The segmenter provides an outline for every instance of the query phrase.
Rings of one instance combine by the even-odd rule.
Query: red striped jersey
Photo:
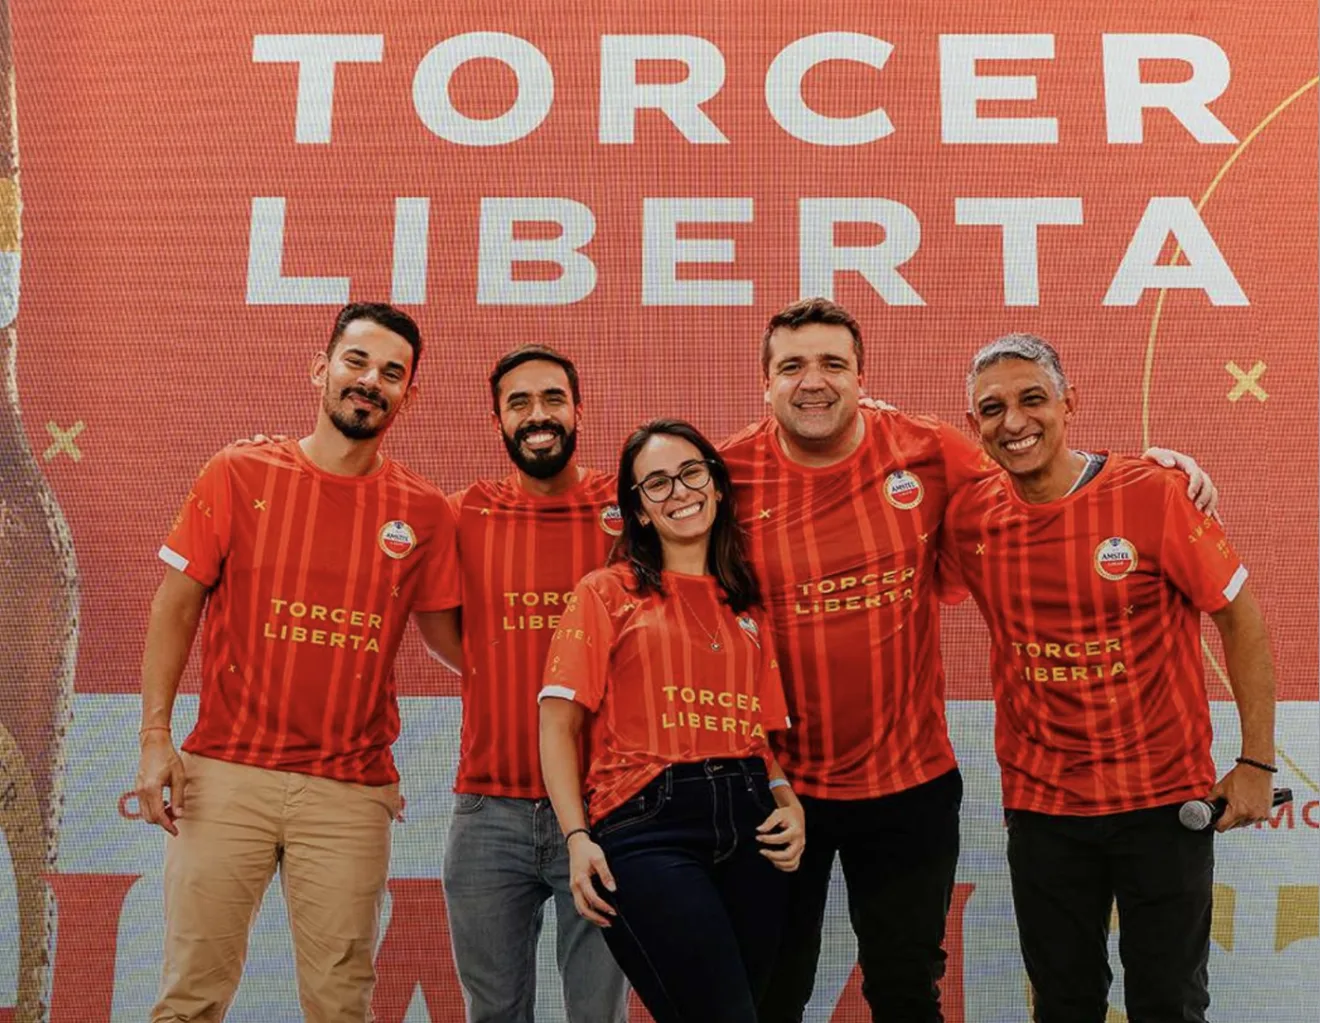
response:
[[[939,647],[939,603],[934,577],[939,530],[950,493],[965,481],[985,475],[993,465],[967,437],[938,420],[890,412],[862,412],[865,434],[857,450],[842,462],[821,469],[798,465],[784,454],[776,421],[772,417],[731,438],[721,449],[732,476],[740,518],[749,534],[750,550],[765,591],[794,728],[775,740],[782,765],[798,791],[820,798],[867,799],[914,787],[955,768],[943,704],[944,679]]]
[[[1201,614],[1219,611],[1235,598],[1248,574],[1217,521],[1198,512],[1185,494],[1185,476],[1133,458],[1111,455],[1095,479],[1065,498],[1033,505],[1019,498],[1007,474],[998,474],[960,492],[950,505],[941,547],[951,576],[972,594],[991,630],[994,692],[997,710],[996,743],[1006,808],[1069,815],[1099,815],[1201,798],[1216,780],[1210,749],[1212,734],[1201,649]]]
[[[766,732],[788,728],[788,716],[774,648],[763,616],[751,613],[735,614],[722,600],[722,592],[712,577],[662,572],[665,595],[638,595],[630,567],[615,565],[589,574],[574,591],[574,600],[553,635],[540,696],[574,700],[594,715],[591,761],[586,780],[589,817],[594,824],[622,804],[670,765],[713,758],[770,757]]]
[[[368,476],[338,476],[317,468],[295,440],[278,444],[224,449],[212,458],[194,482],[159,557],[210,590],[202,642],[202,684],[198,721],[182,747],[196,755],[372,785],[398,781],[390,747],[400,732],[393,661],[410,612],[443,610],[460,604],[460,591],[453,515],[440,490],[389,458]]]
[[[615,476],[584,469],[579,484],[564,494],[542,497],[527,493],[516,473],[500,481],[480,481],[450,497],[457,516],[464,589],[463,619],[464,673],[461,685],[463,712],[460,754],[455,791],[522,798],[540,798],[546,795],[540,767],[537,695],[551,638],[575,586],[588,572],[602,566],[622,526],[615,500]]]

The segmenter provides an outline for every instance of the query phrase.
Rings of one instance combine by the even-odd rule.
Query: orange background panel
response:
[[[1155,325],[1157,293],[1126,309],[1100,303],[1151,196],[1203,197],[1236,147],[1198,144],[1167,112],[1148,112],[1143,145],[1106,143],[1102,34],[1186,32],[1213,38],[1230,57],[1233,81],[1211,110],[1241,141],[1316,75],[1316,9],[1296,4],[1117,3],[1083,9],[1064,0],[1006,4],[992,17],[970,0],[879,9],[853,4],[672,3],[499,7],[486,3],[231,3],[127,6],[84,1],[14,7],[24,225],[17,371],[27,431],[39,454],[51,444],[47,426],[84,422],[80,462],[61,454],[41,463],[74,532],[83,597],[77,683],[80,692],[134,691],[150,592],[162,571],[154,555],[194,472],[224,442],[259,431],[301,434],[316,410],[305,367],[328,332],[332,308],[246,305],[250,204],[257,195],[287,198],[284,273],[351,277],[353,299],[389,297],[394,199],[430,198],[428,301],[413,310],[432,344],[421,365],[422,399],[392,435],[389,450],[448,489],[507,469],[503,449],[490,426],[485,374],[497,354],[522,341],[553,341],[580,361],[588,410],[581,447],[586,463],[608,468],[627,429],[652,414],[680,414],[720,437],[763,413],[756,347],[765,317],[798,294],[798,198],[880,196],[906,204],[922,222],[921,248],[901,271],[926,304],[890,307],[857,275],[840,275],[835,295],[858,315],[867,334],[867,387],[903,408],[959,419],[966,359],[981,342],[1010,329],[1034,330],[1057,343],[1082,396],[1076,444],[1133,452],[1149,441],[1195,453],[1222,487],[1225,519],[1271,622],[1284,699],[1317,698],[1317,372],[1316,89],[1303,92],[1247,145],[1206,202],[1201,215],[1252,304],[1215,308],[1202,292],[1169,292]],[[437,41],[468,31],[507,31],[537,45],[555,70],[554,107],[537,131],[510,146],[461,148],[431,135],[412,108],[415,67]],[[585,251],[599,269],[596,290],[582,302],[556,308],[476,304],[479,209],[482,196],[561,196],[589,206],[598,226]],[[701,35],[725,55],[725,86],[703,108],[730,144],[692,145],[657,111],[639,114],[635,145],[602,145],[597,139],[601,34]],[[1037,100],[981,104],[983,116],[1056,116],[1058,145],[950,145],[940,142],[940,34],[1053,33],[1055,59],[982,65],[982,73],[1037,75]],[[753,281],[752,307],[662,308],[641,305],[643,199],[680,196],[751,197],[754,222],[689,230],[736,242],[735,265],[685,268],[680,275]],[[884,105],[897,130],[867,146],[819,147],[791,138],[766,111],[765,68],[789,41],[824,30],[875,34],[896,47],[882,71],[834,61],[807,76],[804,95],[818,111],[844,117]],[[252,62],[253,35],[272,33],[383,33],[384,61],[337,68],[330,144],[294,143],[296,66]],[[956,197],[1075,196],[1083,199],[1084,225],[1041,230],[1039,307],[1004,307],[999,230],[954,224]],[[949,617],[944,641],[952,698],[988,699],[983,628],[966,609]],[[481,60],[454,76],[453,101],[471,116],[497,116],[516,94],[509,71]],[[405,694],[452,694],[456,687],[409,644],[399,670]],[[1246,370],[1261,360],[1266,399],[1230,400],[1229,360]],[[1179,79],[1185,67],[1149,64],[1147,77]],[[874,243],[878,232],[849,229],[840,242]],[[662,64],[647,79],[669,81],[682,70]]]

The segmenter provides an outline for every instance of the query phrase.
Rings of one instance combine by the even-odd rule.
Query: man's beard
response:
[[[333,425],[345,436],[354,440],[368,440],[378,435],[388,424],[390,418],[388,414],[389,404],[379,391],[355,386],[343,389],[340,396],[341,403],[351,395],[356,394],[373,402],[386,414],[374,425],[367,420],[372,410],[355,408],[346,409],[341,405],[332,405],[328,391],[324,399],[324,406]]]
[[[576,445],[576,429],[569,433],[559,422],[550,421],[524,425],[517,430],[512,438],[506,432],[502,435],[507,452],[517,468],[531,477],[540,480],[550,479],[565,469],[574,454]],[[526,453],[522,447],[523,440],[533,432],[551,431],[561,439],[558,448],[552,447],[542,452]]]

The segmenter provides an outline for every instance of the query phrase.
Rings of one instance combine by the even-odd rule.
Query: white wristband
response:
[[[768,788],[772,790],[778,787],[789,787],[790,783],[788,779],[783,777],[770,780]]]

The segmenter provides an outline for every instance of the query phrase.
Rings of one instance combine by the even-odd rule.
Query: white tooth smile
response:
[[[1005,442],[1004,447],[1008,450],[1014,452],[1019,452],[1024,451],[1036,445],[1040,439],[1040,435],[1034,435],[1029,437],[1018,440]]]
[[[691,517],[699,512],[704,506],[704,502],[699,502],[676,510],[667,514],[670,519],[685,519]]]

